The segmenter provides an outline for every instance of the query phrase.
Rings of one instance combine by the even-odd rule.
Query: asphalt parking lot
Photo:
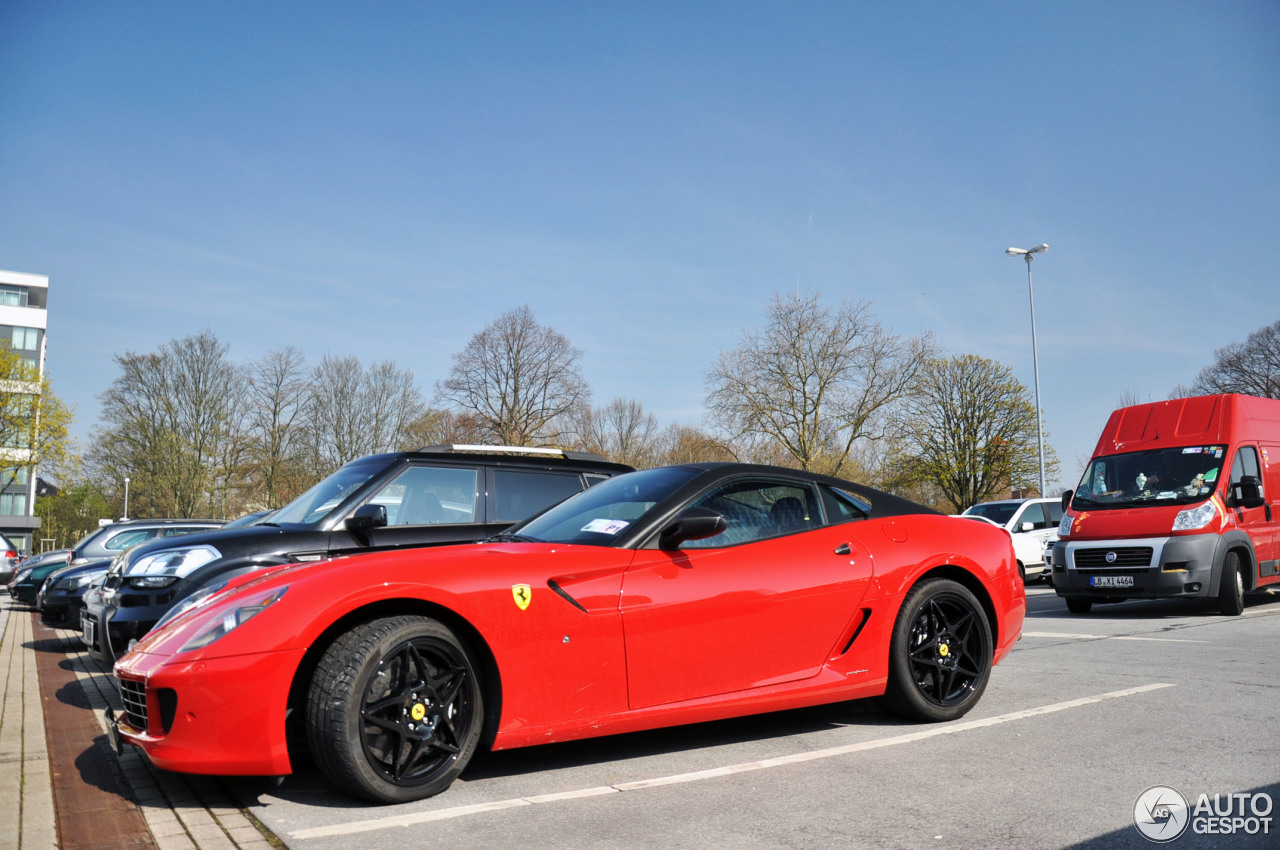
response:
[[[338,794],[310,769],[278,786],[242,784],[245,804],[291,848],[378,848],[408,840],[416,846],[597,848],[742,847],[778,848],[853,847],[1150,847],[1134,826],[1134,803],[1146,788],[1169,785],[1189,796],[1264,791],[1280,799],[1280,596],[1250,598],[1246,616],[1231,619],[1181,602],[1138,602],[1099,606],[1089,616],[1072,616],[1048,587],[1032,585],[1024,637],[1009,660],[997,668],[981,704],[961,722],[934,726],[901,722],[866,701],[626,736],[487,754],[443,795],[414,804],[372,808]],[[1277,847],[1275,834],[1197,836],[1189,830],[1170,847]]]
[[[996,671],[982,701],[969,716],[946,725],[904,723],[863,701],[689,727],[482,755],[442,796],[401,806],[369,806],[343,795],[307,766],[281,784],[246,777],[218,781],[277,841],[291,848],[384,848],[389,845],[506,848],[688,847],[761,848],[894,847],[910,848],[1151,847],[1135,826],[1135,804],[1154,785],[1178,790],[1193,808],[1202,794],[1219,806],[1260,805],[1280,798],[1280,595],[1250,597],[1244,617],[1224,618],[1208,606],[1148,601],[1099,606],[1089,615],[1074,617],[1048,587],[1032,585],[1023,640]],[[1189,817],[1187,830],[1170,847],[1276,847],[1280,811],[1253,818]],[[158,784],[185,779],[155,770]]]

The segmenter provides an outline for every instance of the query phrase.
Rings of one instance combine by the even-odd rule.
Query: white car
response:
[[[1057,540],[1057,530],[1062,514],[1061,499],[1045,498],[1029,498],[987,502],[976,504],[968,508],[961,516],[969,518],[982,518],[1004,527],[1011,535],[1020,570],[1025,579],[1048,575],[1049,570],[1045,556],[1046,542]]]

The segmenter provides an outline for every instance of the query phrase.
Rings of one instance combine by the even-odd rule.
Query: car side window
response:
[[[370,499],[369,503],[383,505],[387,510],[388,526],[398,526],[469,523],[476,521],[476,509],[478,502],[478,470],[471,468],[409,466]]]
[[[812,488],[768,480],[753,479],[732,482],[716,488],[694,501],[691,506],[710,509],[725,516],[728,528],[720,534],[700,540],[687,541],[681,544],[681,549],[717,548],[761,540],[815,528],[822,525],[817,496]]]
[[[163,537],[169,537],[180,536],[200,532],[214,530],[212,527],[198,526],[193,526],[189,527],[182,526],[161,529],[158,536]]]
[[[1049,523],[1049,527],[1056,528],[1060,523],[1062,516],[1062,506],[1059,502],[1044,503],[1048,514]]]
[[[584,489],[581,476],[576,473],[571,474],[536,471],[502,469],[494,469],[496,522],[514,523],[526,519]]]
[[[1018,520],[1016,526],[1012,530],[1015,532],[1021,531],[1024,523],[1031,522],[1036,529],[1042,529],[1048,527],[1048,523],[1041,503],[1029,503]]]
[[[155,530],[136,529],[122,532],[112,537],[103,544],[105,549],[116,551],[122,551],[155,535]]]

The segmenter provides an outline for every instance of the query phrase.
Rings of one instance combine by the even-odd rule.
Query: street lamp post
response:
[[[122,519],[127,520],[128,516],[129,488],[130,478],[125,475],[124,480],[125,489],[124,494],[124,513]]]
[[[1042,244],[1030,249],[1008,248],[1005,254],[1024,257],[1026,262],[1030,305],[1033,352],[1034,387],[1039,461],[1039,496],[1045,496],[1045,467],[1038,371],[1038,357],[1036,339],[1034,301],[1031,268],[1034,255],[1049,250],[1049,244]]]

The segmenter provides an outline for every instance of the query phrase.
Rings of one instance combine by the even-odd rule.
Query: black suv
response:
[[[482,540],[606,478],[633,470],[590,453],[508,447],[434,446],[417,451],[374,455],[350,462],[259,524],[143,544],[114,560],[101,590],[86,597],[81,623],[83,640],[94,658],[110,663],[134,639],[141,637],[176,603],[201,588],[222,584],[240,574],[268,566],[321,559],[360,551],[436,545]]]

